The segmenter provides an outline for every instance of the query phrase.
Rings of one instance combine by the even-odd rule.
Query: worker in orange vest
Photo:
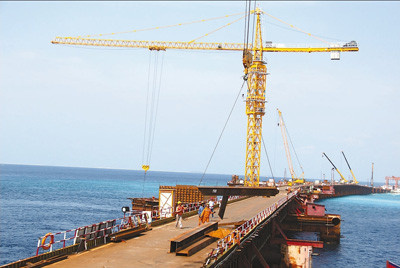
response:
[[[209,222],[209,218],[212,212],[210,208],[209,209],[209,204],[207,204],[203,211],[201,215],[202,221],[203,223],[208,222]]]

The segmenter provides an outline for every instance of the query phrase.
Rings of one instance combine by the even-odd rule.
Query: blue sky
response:
[[[146,49],[118,49],[80,48],[50,44],[51,40],[58,36],[74,36],[124,31],[205,19],[244,11],[244,2],[124,2],[18,2],[0,2],[0,163],[137,169],[141,168],[149,53]],[[371,177],[371,162],[375,162],[375,180],[382,180],[387,176],[400,174],[399,80],[400,2],[283,2],[272,2],[260,2],[260,8],[268,13],[329,41],[357,41],[361,50],[357,53],[341,53],[341,61],[331,61],[328,53],[303,54],[285,53],[265,54],[269,75],[267,79],[267,112],[264,118],[263,134],[273,167],[274,175],[282,176],[287,164],[277,120],[276,107],[281,110],[307,178],[320,178],[323,173],[330,179],[330,163],[321,157],[322,151],[327,154],[347,178],[350,174],[340,152],[345,152],[355,174],[361,181]],[[167,51],[164,56],[164,64],[151,170],[194,172],[203,172],[241,85],[243,72],[240,52]],[[234,111],[208,170],[209,173],[244,174],[246,126],[245,105],[241,98]],[[120,39],[189,41],[229,22],[235,18],[163,30],[111,36]],[[294,31],[265,16],[264,39],[280,43],[320,44],[316,40]],[[207,41],[242,42],[244,22],[241,21],[202,40]],[[271,175],[263,152],[261,172],[263,176]]]

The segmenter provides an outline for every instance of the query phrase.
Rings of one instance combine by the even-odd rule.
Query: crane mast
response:
[[[321,47],[293,47],[282,44],[270,44],[263,47],[260,15],[264,13],[261,9],[257,8],[249,13],[256,15],[256,20],[254,41],[252,44],[216,42],[174,41],[150,41],[128,40],[103,39],[83,37],[57,37],[50,43],[57,44],[87,46],[104,47],[145,48],[158,51],[170,49],[191,50],[243,51],[243,61],[245,77],[248,87],[246,101],[247,129],[245,172],[245,178],[244,182],[245,186],[259,187],[262,129],[262,118],[265,113],[265,105],[266,99],[265,95],[267,70],[263,57],[263,52],[293,52],[298,53],[331,52],[331,59],[338,59],[339,52],[355,52],[359,50],[355,41],[343,44],[338,44]]]
[[[262,133],[262,118],[265,113],[265,100],[266,80],[267,70],[265,62],[263,60],[263,50],[260,17],[261,11],[257,8],[255,12],[257,17],[255,33],[255,41],[252,49],[253,53],[252,61],[249,68],[245,67],[245,75],[247,75],[247,81],[248,87],[246,101],[247,129],[245,171],[245,176],[244,185],[247,186],[259,187],[261,147]]]

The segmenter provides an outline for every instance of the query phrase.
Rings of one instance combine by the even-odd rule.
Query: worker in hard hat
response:
[[[176,217],[176,226],[177,228],[179,224],[179,228],[183,229],[182,224],[183,207],[184,206],[182,206],[180,201],[178,201],[178,204],[175,211]]]

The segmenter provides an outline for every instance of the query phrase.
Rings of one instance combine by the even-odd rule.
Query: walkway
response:
[[[139,236],[131,239],[124,242],[107,244],[83,253],[69,256],[68,259],[48,266],[50,268],[78,267],[95,268],[148,267],[200,267],[212,249],[216,247],[216,242],[212,244],[190,257],[180,256],[176,256],[175,253],[169,253],[170,239],[197,226],[198,222],[198,216],[196,215],[183,220],[184,229],[179,229],[175,228],[175,222],[153,228],[151,231],[146,232]],[[287,193],[281,191],[278,195],[269,198],[261,197],[254,197],[233,203],[228,205],[225,214],[225,218],[220,222],[234,222],[242,220],[247,220],[254,216],[258,213],[276,202]],[[210,218],[211,222],[220,220],[218,217]]]

